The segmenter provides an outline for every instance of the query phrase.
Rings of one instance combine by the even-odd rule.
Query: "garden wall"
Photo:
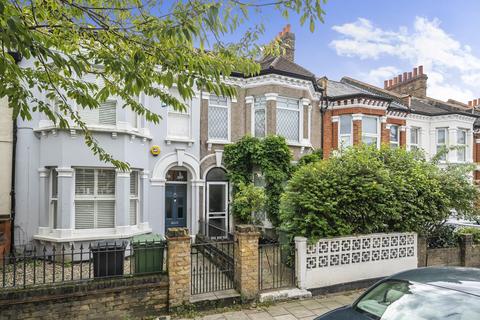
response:
[[[155,275],[105,280],[45,287],[41,288],[22,289],[6,292],[0,292],[0,319],[122,319],[160,315],[166,311],[168,302],[168,277],[164,275]]]
[[[462,235],[458,245],[453,247],[441,248],[427,248],[427,243],[424,238],[419,238],[418,245],[418,267],[433,266],[452,266],[475,267],[480,267],[480,245],[473,244],[473,239],[471,235]]]

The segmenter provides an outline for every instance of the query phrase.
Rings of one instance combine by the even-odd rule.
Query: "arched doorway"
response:
[[[229,217],[228,210],[229,186],[225,169],[218,167],[214,167],[207,172],[206,179],[206,218],[207,228],[205,228],[207,232],[207,236],[215,238],[226,238],[228,235]]]

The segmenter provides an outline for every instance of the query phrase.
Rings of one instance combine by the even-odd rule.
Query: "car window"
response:
[[[379,284],[372,289],[355,304],[354,308],[374,319],[389,320],[407,320],[411,319],[422,320],[447,319],[450,320],[475,320],[480,319],[480,297],[456,291],[428,285],[393,280],[389,280]]]

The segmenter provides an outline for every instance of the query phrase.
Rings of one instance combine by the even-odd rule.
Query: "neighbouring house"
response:
[[[388,144],[393,147],[404,146],[409,150],[416,149],[422,149],[425,153],[427,158],[431,159],[440,150],[445,147],[456,147],[443,157],[440,162],[461,163],[478,163],[480,159],[479,147],[480,139],[474,137],[480,128],[480,115],[475,108],[480,102],[475,100],[465,104],[452,100],[445,102],[427,96],[427,83],[428,77],[423,70],[423,65],[410,72],[406,72],[390,80],[386,80],[383,89],[345,76],[338,82],[333,81],[323,78],[319,80],[325,90],[324,98],[322,102],[324,115],[323,120],[324,129],[323,148],[327,156],[332,150],[338,150],[343,146],[348,146],[361,143],[376,144]],[[475,173],[475,179],[480,179],[478,169]]]
[[[155,232],[163,234],[168,227],[187,227],[192,235],[201,232],[221,237],[232,229],[232,220],[228,211],[230,187],[222,161],[224,145],[235,142],[247,134],[258,137],[275,134],[285,137],[296,160],[303,154],[321,146],[320,111],[321,90],[317,85],[315,75],[294,62],[295,38],[288,25],[278,36],[287,44],[284,56],[264,58],[260,63],[262,67],[259,75],[252,77],[235,74],[228,80],[239,89],[235,99],[214,96],[207,92],[197,92],[195,98],[187,102],[187,112],[177,112],[157,99],[142,94],[139,98],[143,104],[161,115],[163,119],[159,126],[149,123],[130,110],[121,108],[122,102],[119,97],[111,97],[96,110],[77,109],[102,146],[117,159],[131,163],[131,172],[120,172],[110,164],[99,161],[86,146],[79,128],[72,125],[71,130],[62,130],[41,114],[35,112],[31,121],[19,120],[15,179],[17,194],[15,229],[15,244],[22,245],[36,242],[51,243],[69,243],[107,239],[125,239],[142,233]],[[94,75],[87,75],[84,80],[103,85]],[[20,64],[26,67],[33,67],[33,61],[23,59]],[[35,91],[37,97],[47,99],[42,93]],[[161,150],[158,155],[150,149]]]
[[[4,251],[7,252],[10,250],[11,236],[11,204],[12,178],[13,139],[13,131],[12,110],[8,106],[8,99],[3,97],[0,101],[0,114],[2,115],[0,118],[0,195],[0,256]]]

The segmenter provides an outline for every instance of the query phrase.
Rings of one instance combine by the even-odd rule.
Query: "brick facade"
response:
[[[113,279],[83,283],[61,285],[12,291],[6,291],[0,292],[0,318],[5,320],[24,319],[118,319],[141,318],[160,315],[166,313],[168,300],[168,283],[166,275],[153,275],[147,276],[128,278]]]

